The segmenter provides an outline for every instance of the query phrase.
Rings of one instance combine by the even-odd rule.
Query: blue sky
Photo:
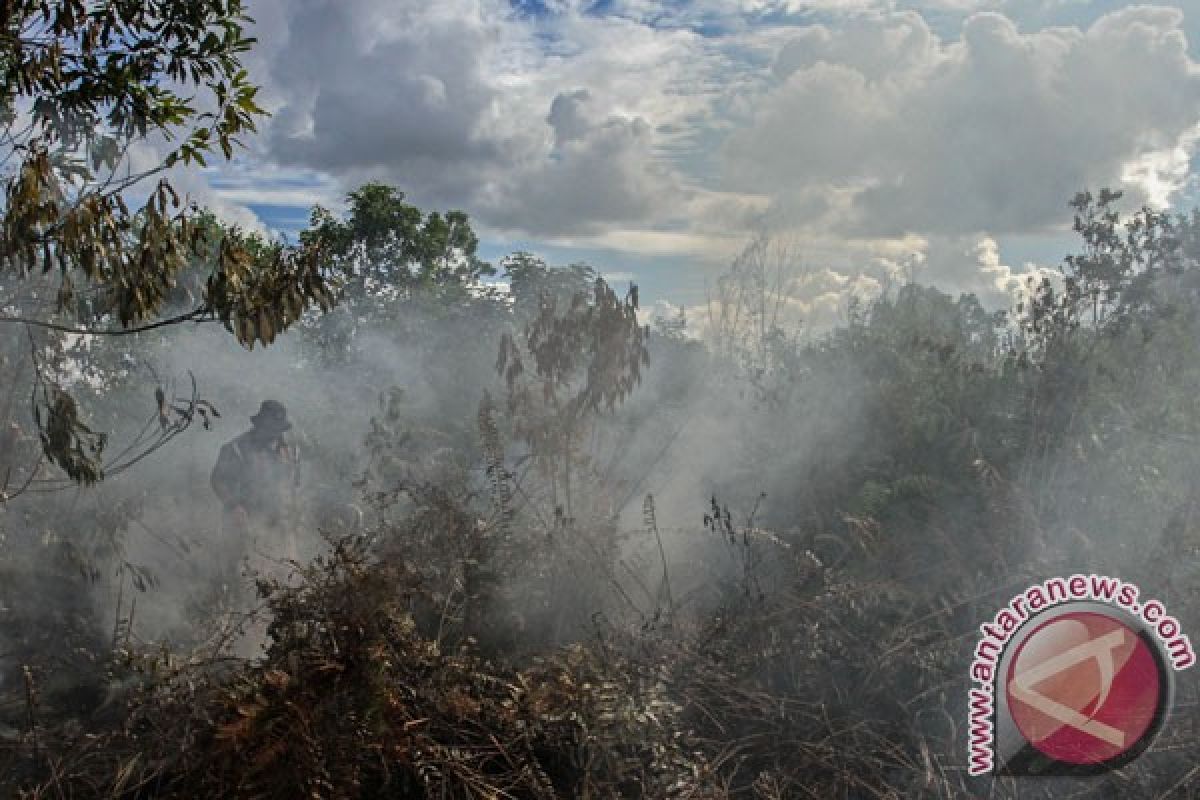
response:
[[[272,116],[238,159],[187,182],[194,195],[236,220],[295,235],[315,202],[338,209],[345,192],[370,179],[391,182],[423,209],[465,209],[481,233],[483,257],[496,261],[514,250],[531,250],[558,264],[585,260],[604,272],[636,278],[648,300],[696,307],[709,284],[751,236],[764,230],[795,253],[794,306],[799,317],[832,314],[847,292],[877,288],[905,264],[917,263],[917,276],[953,292],[970,291],[1001,307],[1026,273],[1055,264],[1072,245],[1066,203],[1077,190],[1110,186],[1125,190],[1130,204],[1187,206],[1195,197],[1200,119],[1200,11],[1175,3],[1141,7],[1109,0],[752,0],[681,2],[542,0],[447,0],[435,4],[388,0],[249,0],[259,42],[249,64]]]

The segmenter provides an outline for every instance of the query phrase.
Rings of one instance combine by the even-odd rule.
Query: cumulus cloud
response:
[[[287,40],[266,54],[276,115],[270,126],[266,155],[279,164],[325,171],[350,184],[369,179],[393,180],[421,204],[465,207],[491,228],[542,235],[599,232],[620,224],[661,222],[679,215],[690,193],[661,150],[701,103],[664,91],[664,85],[695,75],[694,64],[680,54],[700,38],[684,32],[662,31],[622,19],[591,19],[575,12],[538,23],[516,17],[505,4],[459,0],[443,4],[374,0],[350,5],[332,0],[300,0],[279,22]]]
[[[542,233],[600,232],[612,224],[661,218],[674,212],[686,195],[669,170],[654,159],[651,125],[642,117],[603,116],[591,107],[591,94],[585,89],[555,96],[546,122],[553,131],[553,145],[547,156],[521,169],[497,178],[480,198],[482,212],[493,226]]]
[[[1042,274],[1046,268],[1027,263],[1017,267],[1003,263],[1000,246],[996,239],[987,235],[968,236],[934,237],[925,243],[923,248],[913,254],[913,275],[920,282],[937,286],[943,290],[954,295],[968,293],[976,295],[986,308],[1006,309],[1025,286],[1028,276]]]
[[[821,63],[845,65],[866,80],[878,83],[891,80],[905,80],[921,75],[936,58],[938,42],[922,17],[914,12],[902,12],[887,17],[869,16],[852,17],[846,20],[835,30],[821,24],[800,29],[780,48],[772,67],[773,72],[781,81]]]
[[[1200,120],[1200,66],[1189,59],[1177,9],[1134,7],[1106,15],[1085,31],[1060,27],[1026,34],[1000,13],[979,13],[966,18],[960,41],[946,43],[935,36],[922,16],[912,12],[870,16],[840,27],[811,26],[780,48],[774,66],[775,84],[755,98],[747,127],[731,135],[725,151],[727,183],[736,188],[764,190],[786,204],[794,193],[851,192],[854,202],[839,222],[845,231],[886,237],[912,232],[947,235],[1030,231],[1063,222],[1066,202],[1078,189],[1120,184],[1123,178],[1138,178],[1127,165],[1175,156],[1166,169],[1152,170],[1158,196],[1177,175],[1177,154]],[[1140,199],[1149,199],[1151,184],[1141,180],[1128,187]]]
[[[478,180],[479,172],[493,162],[512,156],[520,144],[487,126],[500,100],[485,71],[495,50],[500,22],[490,20],[481,6],[452,2],[434,5],[372,1],[349,4],[327,0],[299,0],[286,16],[286,45],[277,47],[268,67],[279,106],[270,127],[269,154],[278,163],[308,167],[343,175],[365,175],[382,170],[417,184],[433,199],[463,198]]]
[[[357,0],[252,0],[260,44],[252,56],[274,117],[253,147],[258,161],[250,171],[220,171],[218,192],[226,203],[301,204],[310,186],[319,188],[321,203],[367,179],[394,182],[419,206],[464,208],[486,235],[582,250],[685,259],[698,274],[728,260],[748,232],[770,227],[798,236],[819,262],[852,281],[860,273],[881,280],[906,258],[921,257],[923,278],[1005,304],[1004,292],[1027,268],[1002,263],[1008,236],[1064,228],[1067,201],[1077,190],[1107,185],[1126,188],[1132,202],[1165,203],[1195,176],[1192,164],[1200,134],[1200,66],[1190,57],[1185,32],[1196,28],[1177,8],[1127,7],[1115,0],[1084,4],[1037,0],[703,0],[683,5],[617,0],[602,7],[574,0],[547,3],[535,13],[520,13],[504,0]],[[694,295],[705,278],[678,274],[679,284]]]

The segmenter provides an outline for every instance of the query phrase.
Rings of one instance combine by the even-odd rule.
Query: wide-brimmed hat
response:
[[[282,403],[274,400],[267,400],[262,403],[258,412],[250,418],[255,427],[270,432],[283,432],[291,429],[292,425],[287,419],[286,410]]]

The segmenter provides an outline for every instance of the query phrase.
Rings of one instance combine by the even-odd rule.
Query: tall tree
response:
[[[460,336],[481,346],[488,339],[482,331],[500,325],[503,309],[494,292],[482,282],[496,270],[477,256],[478,239],[467,215],[463,211],[427,212],[407,202],[404,192],[383,183],[367,183],[347,195],[347,212],[339,217],[320,206],[313,209],[309,227],[300,234],[301,243],[325,253],[341,287],[339,312],[315,319],[305,329],[319,361],[343,364],[356,357],[360,333],[368,330],[388,337],[396,346],[414,349],[428,371],[443,370],[449,365],[444,357],[447,347],[453,347],[461,359],[466,356],[465,341],[449,341]],[[390,374],[374,375],[379,365],[368,358],[367,363],[355,363],[371,383],[383,390],[394,378]],[[448,323],[457,319],[462,326],[427,324],[434,319]],[[463,365],[455,363],[452,371],[462,374]],[[490,358],[475,347],[477,357]]]
[[[389,290],[391,294],[407,295],[419,290],[460,291],[477,285],[481,277],[493,274],[495,270],[476,256],[478,240],[465,213],[461,211],[423,213],[419,208],[406,202],[404,193],[394,187],[379,183],[367,183],[347,195],[349,209],[343,220],[321,207],[314,208],[310,228],[301,235],[302,242],[320,245],[328,251],[345,282],[347,297],[362,298]]]

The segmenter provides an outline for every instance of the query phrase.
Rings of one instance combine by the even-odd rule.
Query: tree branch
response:
[[[102,330],[64,325],[41,320],[19,317],[0,316],[0,323],[16,323],[66,333],[86,335],[109,336],[129,335],[190,321],[202,322],[215,321],[215,318],[206,318],[202,316],[210,311],[207,307],[202,306],[185,313],[136,327]]]

